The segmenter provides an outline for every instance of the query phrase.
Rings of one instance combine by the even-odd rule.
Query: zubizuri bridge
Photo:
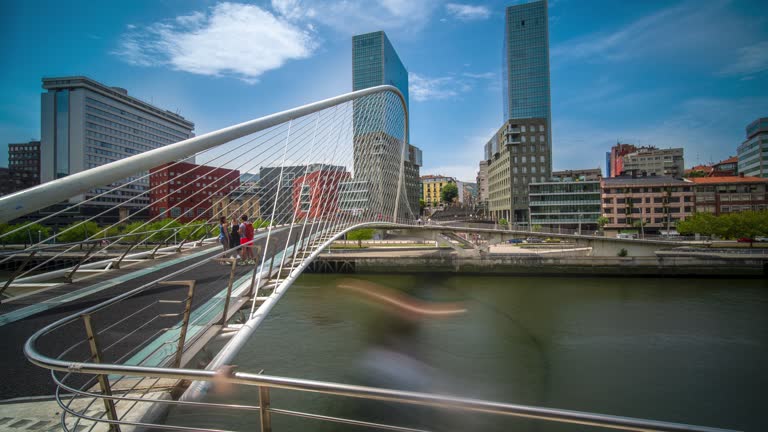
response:
[[[387,85],[349,93],[239,124],[55,180],[0,199],[0,222],[36,215],[41,224],[105,197],[121,197],[115,207],[134,202],[150,202],[113,225],[89,231],[84,241],[68,243],[56,239],[70,230],[85,230],[91,220],[116,209],[109,207],[23,249],[5,250],[0,261],[20,263],[0,286],[0,291],[27,290],[25,294],[2,298],[0,313],[3,352],[0,391],[2,399],[54,395],[60,407],[59,424],[34,426],[41,430],[92,431],[150,430],[217,431],[227,428],[174,423],[166,413],[179,408],[252,419],[247,430],[271,431],[274,415],[303,418],[305,430],[331,426],[373,430],[424,431],[423,423],[409,424],[413,417],[395,415],[372,421],[365,408],[346,416],[300,410],[272,394],[310,394],[315,398],[354,400],[375,411],[380,407],[449,412],[464,417],[520,418],[541,424],[542,430],[564,424],[633,431],[724,431],[714,428],[435,394],[271,375],[229,368],[237,354],[307,266],[335,240],[358,228],[405,229],[440,235],[467,228],[421,226],[415,214],[408,179],[408,116],[401,92]],[[239,266],[233,257],[241,247],[221,247],[215,221],[243,214],[238,195],[254,191],[222,182],[215,186],[232,200],[226,206],[198,208],[192,204],[198,194],[211,194],[211,188],[180,184],[175,178],[197,174],[201,183],[207,179],[201,166],[182,164],[192,158],[208,166],[250,172],[267,166],[275,174],[259,179],[260,217],[265,223],[255,228],[253,244],[254,258]],[[245,404],[210,397],[209,388],[218,385],[253,390],[253,403]],[[180,212],[152,208],[151,193],[161,191]],[[152,178],[153,168],[163,165],[180,175]],[[172,218],[201,223],[181,228],[166,218],[168,212]],[[50,264],[68,255],[71,264],[51,269]],[[214,341],[224,341],[213,354],[206,349]],[[3,236],[9,236],[26,229],[21,225]],[[632,397],[629,389],[618,397]]]

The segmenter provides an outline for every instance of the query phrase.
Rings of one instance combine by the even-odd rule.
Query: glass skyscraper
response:
[[[408,107],[408,73],[393,46],[383,31],[378,31],[365,34],[353,36],[353,54],[352,58],[353,70],[353,91],[386,84],[396,86],[403,94]]]
[[[551,116],[550,101],[550,84],[547,0],[506,7],[503,61],[503,80],[504,119],[543,118],[549,120]]]
[[[547,181],[551,175],[551,120],[550,97],[548,21],[547,0],[541,0],[507,7],[505,15],[502,74],[504,124],[485,146],[485,159],[488,164],[488,209],[492,217],[506,219],[517,224],[530,224],[529,211],[528,184]]]
[[[393,195],[390,189],[397,188],[396,180],[400,173],[399,160],[402,142],[409,143],[409,136],[404,136],[402,123],[395,121],[381,122],[386,120],[379,114],[385,111],[378,101],[354,101],[354,134],[355,138],[354,161],[354,181],[358,187],[368,187],[368,195],[374,200]],[[353,36],[352,45],[353,91],[381,85],[391,85],[399,89],[404,97],[407,109],[409,105],[408,82],[408,72],[383,30],[370,33]],[[405,188],[412,214],[416,217],[419,211],[419,169],[421,165],[421,150],[409,144],[404,156],[403,169]],[[372,202],[370,208],[384,208],[379,204]]]

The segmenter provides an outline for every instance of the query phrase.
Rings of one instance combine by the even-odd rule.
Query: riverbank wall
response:
[[[768,262],[757,258],[732,259],[705,257],[620,257],[503,255],[491,254],[474,257],[467,257],[446,253],[417,256],[394,256],[390,254],[376,256],[348,253],[319,256],[305,272],[324,273],[447,273],[504,275],[621,276],[678,277],[720,276],[725,277],[765,277],[768,273]]]

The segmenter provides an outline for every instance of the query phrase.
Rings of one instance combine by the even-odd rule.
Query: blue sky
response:
[[[351,90],[351,35],[384,29],[409,71],[411,80],[411,141],[425,151],[423,173],[439,173],[473,181],[485,142],[502,122],[501,59],[504,7],[518,1],[469,2],[426,0],[275,0],[243,3],[195,0],[28,2],[3,2],[0,27],[4,67],[0,69],[0,144],[39,138],[41,76],[85,75],[109,85],[127,88],[131,94],[194,120],[198,134]],[[669,1],[549,0],[554,169],[604,167],[604,153],[618,140],[662,147],[685,147],[686,165],[720,160],[735,154],[737,145],[743,140],[745,124],[759,116],[768,116],[768,24],[764,2],[757,0]],[[0,151],[0,165],[6,165],[7,153]]]

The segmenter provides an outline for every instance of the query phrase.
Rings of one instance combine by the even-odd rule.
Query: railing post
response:
[[[84,256],[73,269],[72,271],[64,276],[65,280],[70,283],[72,282],[75,274],[82,264],[86,262],[95,249],[99,242],[94,242],[91,247]]]
[[[195,285],[196,281],[192,280],[187,280],[183,281],[167,281],[159,282],[159,284],[166,285],[184,285],[188,286],[188,290],[187,297],[185,301],[185,308],[178,342],[176,355],[174,363],[176,368],[180,368],[182,360],[184,346],[191,312],[191,306],[193,298]]]
[[[33,250],[30,255],[29,254],[21,265],[6,282],[4,286],[0,290],[0,295],[1,295],[22,272],[29,262],[34,256],[37,252],[37,250]],[[0,303],[2,303],[2,298],[0,297]]]
[[[223,309],[223,313],[221,323],[222,326],[226,324],[232,288],[235,274],[235,270],[237,265],[237,258],[226,258],[221,261],[231,261],[231,270]]]
[[[271,432],[270,396],[269,389],[268,387],[260,386],[259,389],[259,404],[260,414],[261,432]]]
[[[84,323],[90,349],[92,361],[96,363],[101,363],[101,353],[96,338],[96,333],[93,328],[90,314],[83,314],[82,316]],[[119,421],[116,410],[114,400],[104,397],[103,402],[109,419],[113,421]],[[109,381],[108,376],[104,374],[98,374],[97,378],[103,395],[111,397],[112,393]],[[120,425],[112,423],[108,426],[112,432],[120,432]]]

